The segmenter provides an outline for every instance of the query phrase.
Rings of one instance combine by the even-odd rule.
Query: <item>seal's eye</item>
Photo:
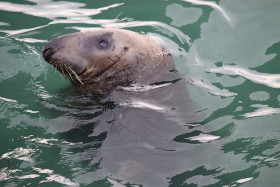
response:
[[[105,40],[101,40],[100,42],[100,46],[105,48],[107,46],[107,42]]]

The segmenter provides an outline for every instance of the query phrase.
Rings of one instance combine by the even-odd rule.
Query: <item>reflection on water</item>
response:
[[[14,35],[29,32],[43,28],[48,26],[52,24],[75,23],[98,24],[105,21],[100,20],[100,21],[91,20],[91,16],[102,13],[103,11],[123,5],[123,3],[115,4],[109,6],[96,9],[90,9],[82,8],[86,5],[82,3],[70,2],[54,2],[50,0],[46,1],[40,0],[42,1],[36,1],[36,5],[27,5],[17,4],[6,2],[0,2],[0,10],[12,12],[19,12],[37,17],[41,17],[46,18],[53,20],[46,25],[40,26],[33,28],[25,29],[11,30],[13,31],[7,30],[3,31],[11,35]],[[63,20],[60,19],[63,18]]]
[[[266,115],[279,114],[280,112],[280,108],[272,108],[264,105],[260,105],[256,104],[257,105],[251,105],[251,107],[259,108],[257,109],[253,112],[244,114],[245,117],[251,117],[262,116]]]
[[[212,1],[195,0],[183,0],[183,1],[191,3],[197,5],[203,5],[208,6],[214,9],[218,12],[219,12],[222,17],[224,17],[227,22],[231,25],[233,25],[233,19],[234,21],[233,15],[228,16],[230,15],[229,14],[227,10],[223,7],[222,6],[217,4],[216,2]]]
[[[144,26],[159,27],[167,32],[168,32],[171,34],[175,34],[182,43],[187,42],[190,46],[190,38],[179,30],[164,23],[152,21],[129,21],[131,22],[121,23],[109,23],[111,22],[102,25],[103,27],[114,28],[122,28],[139,27]],[[85,28],[75,27],[75,29],[82,31],[87,30],[91,30],[91,28]]]
[[[217,73],[219,73],[229,75],[239,75],[254,82],[275,88],[280,88],[280,74],[275,75],[271,74],[265,74],[243,69],[238,67],[230,66],[223,66],[225,67],[218,68],[214,68],[210,69],[210,72]]]
[[[58,18],[62,18],[70,20],[90,20],[90,16],[94,15],[99,14],[103,11],[123,5],[125,3],[121,3],[115,4],[105,7],[94,9],[90,9],[82,8],[86,5],[85,4],[76,2],[64,2],[66,1],[56,2],[48,0],[36,0],[34,5],[26,5],[18,4],[7,2],[0,2],[0,9],[4,11],[13,12],[21,12],[25,14],[34,16],[39,17],[47,18],[53,20],[57,19]]]
[[[0,186],[62,186],[183,186],[187,185],[200,186],[277,186],[280,178],[275,175],[279,169],[279,135],[280,69],[279,62],[280,4],[278,0],[252,0],[244,1],[240,0],[200,1],[196,0],[168,1],[82,1],[56,1],[31,0],[19,2],[0,1],[0,138]],[[80,93],[46,63],[41,56],[42,45],[47,41],[60,35],[96,28],[97,27],[111,27],[129,29],[149,36],[161,43],[172,53],[177,69],[184,79],[175,83],[164,83],[157,85],[136,85],[118,90],[109,98],[100,102],[94,100],[95,96],[89,93]]]

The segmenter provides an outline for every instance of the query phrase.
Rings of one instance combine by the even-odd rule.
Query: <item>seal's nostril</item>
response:
[[[48,61],[48,60],[52,54],[56,53],[55,52],[54,48],[44,48],[42,52],[42,54],[45,60]]]
[[[43,49],[42,54],[43,52],[43,55],[50,49],[52,48],[45,48],[47,49]]]

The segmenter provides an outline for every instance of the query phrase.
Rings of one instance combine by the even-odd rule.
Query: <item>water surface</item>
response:
[[[245,1],[235,0],[197,1],[199,0],[147,1],[73,1],[27,0],[25,1],[0,1],[0,8],[0,182],[1,186],[174,186],[277,186],[279,182],[279,155],[280,71],[280,2],[276,0],[249,0]],[[172,55],[179,73],[185,78],[184,89],[172,90],[179,95],[178,101],[190,107],[180,107],[179,114],[171,112],[171,105],[158,106],[154,105],[153,98],[120,105],[110,101],[101,103],[94,101],[94,95],[78,93],[70,83],[44,61],[41,55],[41,49],[45,42],[61,35],[101,27],[122,28],[138,32],[153,38],[165,46]]]

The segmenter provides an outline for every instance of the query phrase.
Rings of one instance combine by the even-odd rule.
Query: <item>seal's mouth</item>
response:
[[[104,65],[99,66],[97,65],[91,65],[93,66],[88,65],[85,67],[79,66],[78,63],[71,62],[71,60],[58,54],[59,52],[59,48],[53,47],[48,47],[49,44],[47,44],[43,47],[42,51],[42,55],[46,61],[50,64],[58,71],[67,79],[71,81],[72,83],[82,85],[91,85],[96,84],[104,79],[109,75],[114,75],[112,71],[111,74],[107,73],[106,75],[106,72],[110,70],[113,66],[119,62],[120,58],[120,57],[117,56],[104,58],[104,63],[99,63]],[[117,73],[119,72],[114,72]]]
[[[72,69],[69,65],[58,63],[53,62],[55,61],[50,61],[50,64],[54,65],[52,66],[54,67],[63,75],[68,79],[74,83],[79,83],[83,85],[85,84],[83,82],[82,79],[78,73]]]
[[[81,77],[84,73],[87,70],[82,70],[77,73],[77,66],[76,68],[72,67],[69,65],[67,65],[72,63],[66,63],[61,61],[63,60],[59,60],[53,57],[53,56],[58,50],[55,48],[43,48],[42,54],[45,60],[50,64],[58,71],[68,79],[74,83],[78,83],[82,85],[84,85],[84,84]]]

